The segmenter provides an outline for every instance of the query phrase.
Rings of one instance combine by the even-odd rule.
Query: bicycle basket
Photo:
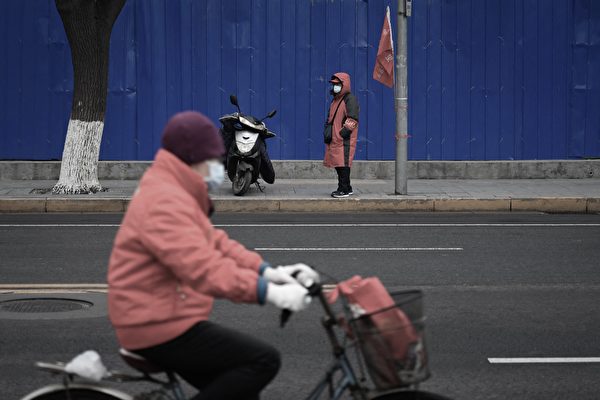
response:
[[[422,302],[422,291],[418,290],[400,291],[390,293],[395,305],[351,319],[351,327],[357,340],[358,346],[363,357],[369,374],[377,389],[384,390],[408,386],[426,380],[430,375],[428,367],[424,330],[424,320]]]

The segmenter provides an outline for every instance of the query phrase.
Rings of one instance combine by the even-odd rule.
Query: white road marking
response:
[[[108,293],[108,284],[2,284],[0,287],[0,295],[5,294],[41,294],[46,293],[50,294],[71,293],[87,293],[91,292],[98,293]],[[321,287],[324,291],[328,292],[336,288],[334,284],[325,284]]]
[[[74,284],[38,283],[34,284],[0,284],[0,294],[14,294],[37,293],[71,293],[94,292],[101,292],[105,293],[108,289],[108,285],[103,283],[80,283]]]
[[[578,224],[573,223],[557,224],[552,223],[548,224],[540,223],[470,223],[410,223],[364,223],[318,224],[313,224],[224,224],[214,225],[217,227],[600,227],[600,223]]]
[[[600,363],[600,357],[524,357],[520,358],[488,358],[488,362],[492,364],[521,364],[544,363]]]
[[[260,251],[461,251],[465,249],[458,247],[450,247],[446,248],[440,247],[395,247],[385,248],[381,247],[373,248],[364,247],[344,248],[340,247],[334,248],[310,247],[287,248],[269,247],[258,247],[253,250]]]
[[[0,224],[0,228],[9,227],[33,227],[37,228],[54,227],[119,227],[121,224]]]
[[[214,226],[219,228],[230,227],[249,227],[253,228],[272,227],[287,227],[291,228],[296,227],[438,227],[442,228],[447,227],[600,227],[600,223],[336,223],[321,224],[317,223],[311,224],[270,224],[215,224]],[[0,224],[0,228],[21,227],[34,227],[38,228],[49,227],[119,227],[121,224]]]

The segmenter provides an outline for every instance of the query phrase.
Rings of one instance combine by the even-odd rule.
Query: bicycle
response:
[[[389,360],[381,359],[389,356],[390,349],[380,335],[374,338],[360,338],[362,332],[368,334],[377,330],[370,321],[369,315],[357,317],[352,315],[351,306],[340,295],[343,311],[342,315],[336,315],[323,290],[323,285],[314,282],[308,289],[311,297],[317,298],[325,313],[322,322],[332,348],[333,360],[325,374],[312,390],[306,400],[332,399],[337,400],[347,393],[355,400],[451,400],[441,395],[418,390],[418,384],[429,377],[424,345],[421,340],[418,349],[421,362],[408,366],[391,366],[395,371],[376,371],[383,364],[388,364]],[[40,369],[62,377],[62,383],[45,386],[25,396],[22,400],[186,400],[180,383],[175,373],[163,369],[140,356],[124,349],[119,349],[120,356],[131,367],[136,370],[138,374],[132,374],[109,370],[102,378],[100,382],[94,382],[65,371],[65,363],[36,362],[36,366]],[[421,291],[416,290],[390,294],[395,297],[404,297],[404,303],[396,303],[395,307],[405,307],[413,302],[417,305],[416,310],[407,310],[407,314],[423,334],[423,317],[420,308]],[[124,383],[142,381],[157,384],[158,389],[138,394],[133,396],[104,383],[109,382]],[[349,351],[352,347],[356,348],[361,376],[357,375],[349,357]],[[281,327],[285,325],[291,313],[284,309],[281,314]],[[365,362],[375,387],[369,384],[363,370]],[[156,379],[155,374],[166,374],[166,379]],[[374,350],[376,355],[362,354]],[[379,310],[384,313],[391,310]],[[416,353],[412,352],[413,360]]]

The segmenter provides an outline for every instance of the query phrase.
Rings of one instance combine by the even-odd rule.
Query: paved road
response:
[[[459,399],[597,399],[600,392],[600,363],[578,362],[587,357],[600,357],[598,305],[600,301],[600,215],[509,214],[444,214],[220,215],[213,221],[249,247],[256,248],[274,264],[303,261],[314,265],[338,280],[354,275],[378,275],[387,286],[420,287],[425,291],[428,320],[428,343],[433,375],[423,388]],[[121,215],[0,215],[0,284],[104,284],[106,261]],[[125,369],[115,354],[116,343],[102,308],[104,294],[85,294],[97,304],[95,313],[80,317],[39,319],[21,315],[11,319],[0,313],[0,382],[6,399],[16,398],[49,379],[28,366],[36,359],[63,360],[88,348],[98,349],[111,367]],[[214,319],[270,340],[282,350],[285,365],[276,381],[266,391],[264,399],[302,398],[328,361],[327,344],[318,324],[318,306],[295,316],[285,331],[277,328],[277,311],[269,307],[239,306],[218,302]],[[490,363],[489,358],[518,358],[543,358],[544,363]],[[548,357],[559,358],[560,363],[547,363]],[[3,294],[0,301],[16,296]]]

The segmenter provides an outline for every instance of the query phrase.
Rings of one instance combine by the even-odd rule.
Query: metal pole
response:
[[[395,194],[400,195],[407,195],[407,175],[408,163],[407,159],[408,119],[408,99],[407,66],[407,17],[410,16],[411,8],[410,0],[398,0],[397,33],[397,49],[395,69],[396,80],[395,87],[396,141],[395,188]]]

